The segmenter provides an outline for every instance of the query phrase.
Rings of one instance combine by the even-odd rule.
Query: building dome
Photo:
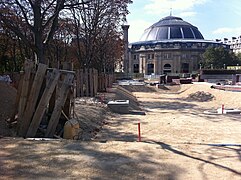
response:
[[[141,37],[140,41],[161,41],[165,40],[182,39],[204,39],[204,38],[198,29],[198,28],[187,22],[182,19],[183,18],[171,16],[167,16],[151,26],[147,29],[146,29]]]

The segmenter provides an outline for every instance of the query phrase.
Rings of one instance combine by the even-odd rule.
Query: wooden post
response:
[[[99,73],[97,78],[98,80],[98,85],[97,89],[99,90],[96,90],[100,92],[100,76]]]
[[[103,89],[103,74],[101,72],[100,77],[100,90],[102,93]]]
[[[31,119],[35,110],[35,108],[40,91],[45,75],[47,69],[47,65],[43,64],[39,64],[38,67],[38,69],[35,76],[30,93],[27,103],[25,112],[23,115],[23,121],[20,125],[19,134],[21,136],[25,136],[28,130],[29,126],[31,122]]]
[[[94,90],[95,96],[97,94],[98,90],[98,72],[95,68],[94,71]]]
[[[34,137],[36,133],[43,116],[48,104],[50,99],[57,84],[58,80],[60,76],[59,70],[55,69],[54,69],[49,78],[47,82],[48,82],[44,91],[41,98],[34,115],[32,119],[32,121],[29,127],[26,137]]]
[[[54,134],[61,115],[61,112],[68,95],[70,88],[73,82],[74,76],[73,74],[67,74],[61,87],[59,95],[56,101],[56,104],[53,112],[48,125],[47,130],[45,134],[45,137],[53,137]]]
[[[94,81],[93,76],[94,76],[92,67],[90,70],[89,68],[89,79],[90,87],[89,85],[90,89],[90,97],[94,97],[94,88],[93,90],[94,86]]]
[[[80,70],[77,70],[76,75],[76,96],[78,97],[82,96],[80,94],[81,89],[80,91],[81,88],[79,87],[81,87],[80,84]]]
[[[104,92],[106,92],[106,88],[108,87],[108,75],[104,74],[105,80]]]
[[[83,97],[84,95],[84,87],[83,89],[84,85],[84,76],[83,69],[80,69],[79,78],[80,76],[80,97]]]
[[[86,94],[87,98],[89,95],[89,75],[88,70],[89,69],[85,68],[85,82]]]
[[[102,92],[103,86],[103,77],[102,73],[100,74],[99,75],[99,91]]]

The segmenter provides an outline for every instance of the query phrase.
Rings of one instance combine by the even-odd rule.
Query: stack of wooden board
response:
[[[19,136],[26,137],[35,137],[36,134],[42,119],[47,118],[48,123],[47,128],[44,133],[44,137],[53,137],[55,133],[59,120],[67,99],[70,94],[74,79],[74,71],[62,71],[58,69],[48,69],[46,64],[39,64],[35,67],[34,63],[30,61],[26,61],[24,68],[24,73],[22,76],[21,84],[18,90],[17,105],[18,103],[18,120],[17,122],[18,126],[17,131]],[[52,106],[52,108],[50,117],[47,117],[47,114]],[[50,107],[50,102],[52,105]],[[70,106],[70,104],[67,105]]]

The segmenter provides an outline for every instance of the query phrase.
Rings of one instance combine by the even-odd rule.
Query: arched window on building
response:
[[[171,65],[169,64],[165,64],[163,68],[163,72],[164,74],[171,73]]]

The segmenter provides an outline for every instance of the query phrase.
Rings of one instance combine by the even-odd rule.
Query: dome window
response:
[[[170,30],[171,31],[170,34],[170,39],[181,39],[182,38],[182,34],[180,28],[181,27],[171,27]]]

